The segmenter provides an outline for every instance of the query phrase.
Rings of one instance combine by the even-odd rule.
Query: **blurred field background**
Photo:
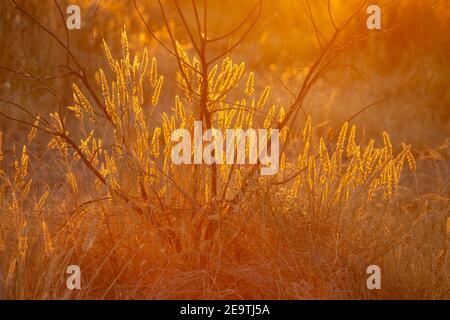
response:
[[[142,104],[150,134],[147,149],[152,149],[153,128],[162,127],[163,113],[172,114],[176,95],[183,96],[177,83],[177,60],[150,36],[132,1],[75,1],[81,7],[82,29],[65,32],[65,1],[2,1],[0,5],[0,131],[2,135],[0,171],[0,299],[125,299],[129,298],[162,299],[174,298],[317,299],[448,299],[450,295],[449,255],[450,211],[449,165],[450,161],[450,62],[450,2],[437,0],[371,1],[382,7],[382,31],[368,31],[366,25],[365,5],[340,35],[338,43],[346,48],[308,91],[298,116],[288,125],[294,141],[285,151],[284,179],[294,169],[308,139],[300,139],[309,114],[312,120],[310,153],[304,160],[305,179],[281,184],[254,178],[248,190],[233,203],[225,195],[211,196],[210,169],[191,168],[191,176],[178,167],[155,173],[156,180],[137,172],[135,165],[117,156],[117,174],[102,188],[88,167],[62,150],[71,148],[63,144],[49,151],[49,134],[35,132],[19,120],[31,121],[27,112],[44,118],[58,111],[74,141],[85,139],[93,128],[97,139],[113,145],[112,132],[102,117],[91,123],[86,114],[82,122],[66,107],[73,106],[73,83],[86,92],[86,82],[102,98],[100,69],[107,70],[103,39],[107,43],[115,60],[123,55],[123,29],[126,33],[131,57],[147,48],[149,57],[156,57],[158,73],[165,78],[157,106],[151,105],[153,85],[145,88]],[[261,15],[241,43],[228,54],[236,64],[246,63],[242,80],[228,96],[231,101],[242,98],[249,72],[254,72],[256,100],[268,85],[271,89],[261,122],[272,105],[290,107],[323,47],[335,30],[329,16],[339,25],[361,6],[361,1],[263,1]],[[311,157],[319,157],[319,138],[323,137],[331,156],[346,120],[357,127],[357,144],[365,147],[373,137],[378,148],[390,149],[382,132],[388,132],[395,154],[401,154],[404,142],[414,157],[413,171],[405,169],[395,185],[380,185],[381,194],[370,198],[371,181],[349,183],[344,170],[353,166],[351,147],[334,178],[320,176],[323,163],[312,166]],[[242,23],[258,1],[207,0],[207,24],[210,37],[222,35]],[[171,41],[158,1],[135,1],[158,39],[170,46]],[[181,21],[174,1],[162,1],[171,31],[191,58],[196,50]],[[65,288],[66,269],[69,264],[81,265],[83,290],[70,291]],[[370,291],[366,289],[366,268],[373,263],[382,269],[382,289]],[[211,56],[223,52],[244,33],[240,32],[209,48]],[[178,1],[188,22],[196,25],[191,1]],[[64,65],[75,67],[75,59],[85,67],[82,77],[72,74]],[[176,181],[193,197],[198,206],[190,205],[172,179]],[[130,137],[121,148],[132,152],[137,144]],[[336,198],[343,184],[348,184],[346,201]],[[106,154],[99,154],[98,168],[108,167]],[[151,166],[153,162],[143,156],[139,163]],[[186,111],[196,105],[185,98]],[[201,13],[204,8],[203,1],[195,1]],[[71,57],[55,37],[70,49]],[[240,186],[239,175],[231,183]],[[114,73],[105,73],[112,82]],[[120,187],[120,196],[111,191]],[[161,153],[165,143],[161,137]]]

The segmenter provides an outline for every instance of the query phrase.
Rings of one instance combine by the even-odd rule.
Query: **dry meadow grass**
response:
[[[107,1],[97,8],[92,1],[79,1],[89,19],[80,31],[65,32],[54,2],[4,1],[0,15],[0,38],[4,49],[0,54],[0,299],[437,299],[450,298],[449,250],[450,233],[449,68],[448,2],[444,1],[380,1],[386,11],[386,31],[370,33],[365,28],[365,10],[357,10],[361,1],[335,2],[329,11],[326,2],[266,2],[256,21],[258,8],[230,1],[211,1],[208,7],[208,36],[194,12],[203,12],[203,1],[194,9],[189,2],[163,1],[161,12],[157,2]],[[175,165],[170,161],[171,131],[182,127],[192,132],[194,120],[204,120],[208,128],[256,128],[279,129],[281,142],[280,171],[274,176],[260,176],[257,165]],[[366,267],[375,264],[382,268],[382,290],[366,289]],[[79,265],[82,271],[82,291],[66,289],[67,265]],[[242,20],[245,27],[213,44],[206,41],[232,30]],[[351,21],[340,31],[340,24],[355,12]],[[220,17],[226,7],[230,15]],[[243,20],[252,11],[251,19]]]

